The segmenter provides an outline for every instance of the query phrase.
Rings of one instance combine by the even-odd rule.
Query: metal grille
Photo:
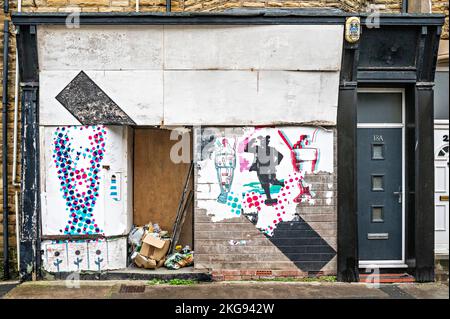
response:
[[[145,290],[145,286],[143,285],[121,285],[119,293],[143,293]]]

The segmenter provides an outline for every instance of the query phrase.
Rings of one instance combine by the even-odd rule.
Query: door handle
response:
[[[400,190],[392,193],[397,196],[398,196],[398,203],[402,203],[402,197],[403,191],[402,193],[401,188],[398,189]]]

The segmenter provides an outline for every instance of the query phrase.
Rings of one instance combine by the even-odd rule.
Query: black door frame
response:
[[[360,57],[360,42],[367,41],[364,37],[364,29],[368,27],[363,23],[363,30],[359,44],[344,44],[343,61],[342,69],[346,68],[352,72],[341,72],[341,78],[338,107],[338,223],[338,281],[359,281],[357,206],[356,152],[357,102],[357,87],[397,87],[404,88],[406,93],[405,172],[405,219],[405,257],[410,271],[418,282],[434,281],[434,176],[433,91],[437,52],[441,31],[441,23],[411,24],[410,28],[416,28],[418,41],[409,48],[415,55],[415,67],[408,69],[393,65],[386,68],[372,67],[358,68]],[[381,20],[384,36],[389,37],[389,26],[399,26],[395,22],[385,23]],[[380,43],[372,43],[371,45],[383,45]]]

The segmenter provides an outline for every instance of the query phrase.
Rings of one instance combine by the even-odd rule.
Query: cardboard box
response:
[[[141,268],[152,269],[156,269],[157,267],[157,262],[154,260],[141,255],[142,254],[137,254],[137,255],[134,260],[135,264],[139,267]]]
[[[170,240],[165,240],[153,237],[151,234],[147,234],[143,239],[142,246],[140,252],[141,255],[157,261],[164,259],[169,249],[170,244]]]

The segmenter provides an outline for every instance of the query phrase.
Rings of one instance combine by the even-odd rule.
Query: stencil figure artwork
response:
[[[224,204],[227,202],[228,195],[230,191],[232,184],[233,180],[234,172],[236,165],[235,144],[231,146],[228,139],[224,138],[220,142],[219,150],[215,156],[215,166],[217,171],[217,175],[221,191],[220,195],[218,196],[217,201]]]
[[[270,136],[268,135],[264,137],[260,136],[257,138],[259,143],[253,138],[248,143],[244,150],[246,152],[254,153],[254,162],[250,167],[249,171],[255,171],[266,196],[265,205],[271,205],[276,204],[279,200],[271,197],[270,188],[271,185],[275,185],[284,186],[284,182],[278,180],[276,176],[276,166],[280,164],[281,160],[283,159],[283,155],[277,151],[274,147],[269,146],[270,140]]]

